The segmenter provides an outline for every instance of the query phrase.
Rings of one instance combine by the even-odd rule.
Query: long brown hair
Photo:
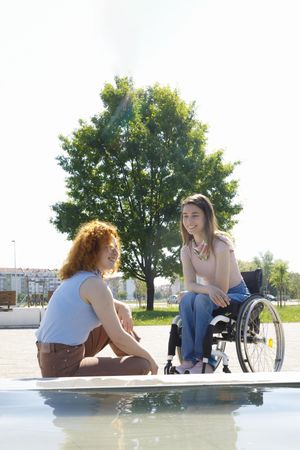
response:
[[[217,221],[212,204],[208,198],[202,194],[194,194],[184,199],[181,203],[181,209],[180,228],[182,239],[183,245],[188,245],[193,239],[193,235],[189,234],[185,228],[183,224],[183,209],[185,205],[191,204],[196,206],[202,210],[204,214],[205,218],[204,231],[206,236],[208,248],[209,252],[213,251],[213,242],[215,237],[219,234],[224,234],[219,230]]]
[[[103,245],[106,245],[111,243],[113,236],[116,240],[118,248],[120,250],[120,239],[116,227],[109,223],[97,220],[93,220],[93,221],[83,224],[79,229],[73,241],[73,243],[66,260],[59,272],[59,275],[62,280],[69,278],[77,272],[82,270],[87,271],[97,271],[97,262],[99,255],[99,251]],[[118,258],[112,272],[116,271],[120,262]]]

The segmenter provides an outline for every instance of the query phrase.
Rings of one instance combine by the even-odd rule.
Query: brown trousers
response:
[[[61,377],[84,376],[146,375],[150,371],[150,364],[146,359],[139,357],[126,355],[111,342],[102,325],[91,331],[86,343],[75,346],[71,346],[63,344],[49,343],[37,343],[38,352],[37,356],[42,375],[44,377]],[[95,357],[95,355],[103,349],[109,343],[113,350],[118,357]]]

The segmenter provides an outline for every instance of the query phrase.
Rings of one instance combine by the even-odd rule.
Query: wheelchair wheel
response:
[[[283,363],[284,353],[284,334],[282,325],[278,314],[271,302],[260,296],[253,296],[241,306],[237,320],[236,329],[236,345],[237,353],[241,368],[245,372],[267,372],[280,371]]]

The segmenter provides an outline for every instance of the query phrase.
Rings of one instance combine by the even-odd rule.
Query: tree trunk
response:
[[[146,274],[147,295],[147,311],[152,311],[154,306],[154,294],[155,290],[154,285],[154,278],[151,272],[150,274]]]
[[[282,306],[282,290],[280,287],[280,309]]]

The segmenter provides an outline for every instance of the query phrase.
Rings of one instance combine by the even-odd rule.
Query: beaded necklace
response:
[[[203,261],[205,261],[209,258],[209,254],[204,255],[200,253],[203,251],[203,248],[199,248],[202,246],[203,242],[207,245],[207,244],[204,240],[201,244],[197,245],[194,239],[192,241],[192,245],[193,253],[198,256],[199,259]]]

